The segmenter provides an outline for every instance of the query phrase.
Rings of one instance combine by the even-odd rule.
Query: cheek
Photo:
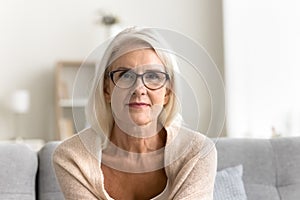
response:
[[[124,105],[125,104],[129,102],[128,96],[128,92],[126,90],[122,89],[121,89],[114,87],[112,90],[112,92],[110,96],[111,96],[111,104],[112,108],[114,108],[118,110],[120,110]]]
[[[121,90],[120,92],[118,87],[117,89],[114,84],[110,82],[108,83],[107,84],[104,91],[105,91],[105,97],[107,102],[110,103],[115,99],[115,100],[118,99],[116,100],[121,100],[120,97],[121,93],[122,94]]]
[[[164,105],[166,104],[166,92],[163,90],[159,91],[154,92],[156,93],[149,94],[149,95],[152,100],[152,102],[153,104]]]

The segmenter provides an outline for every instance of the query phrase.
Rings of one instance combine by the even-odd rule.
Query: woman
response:
[[[86,111],[86,115],[91,127],[62,142],[54,152],[53,161],[57,178],[66,199],[118,199],[130,200],[153,199],[157,200],[176,199],[213,199],[213,189],[216,172],[216,151],[214,145],[208,138],[201,134],[183,127],[178,113],[179,103],[176,97],[175,72],[174,68],[178,68],[175,60],[169,52],[165,43],[153,29],[129,28],[118,34],[111,42],[107,48],[101,61],[97,68]]]

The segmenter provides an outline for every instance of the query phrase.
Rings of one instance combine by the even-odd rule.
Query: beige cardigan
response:
[[[186,128],[170,127],[165,130],[167,130],[167,138],[166,147],[164,151],[165,167],[166,174],[168,178],[168,199],[177,200],[181,200],[185,199],[190,200],[213,200],[213,191],[216,172],[216,161],[217,153],[213,142],[205,136],[197,132],[192,131]],[[66,199],[82,199],[87,200],[91,199],[112,200],[104,188],[104,180],[100,165],[101,159],[101,144],[103,140],[97,133],[90,128],[83,131],[64,141],[58,146],[53,155],[53,162],[56,175],[62,191]]]

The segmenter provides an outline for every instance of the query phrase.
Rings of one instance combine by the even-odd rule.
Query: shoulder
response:
[[[171,138],[167,147],[168,151],[167,159],[171,161],[167,163],[171,164],[172,168],[178,168],[179,171],[183,167],[188,163],[212,165],[212,166],[216,165],[217,159],[217,154],[215,145],[213,141],[205,135],[198,132],[185,127],[180,127],[177,134],[173,134],[173,138]]]
[[[57,162],[75,160],[79,160],[83,158],[87,158],[87,156],[89,156],[90,151],[85,147],[89,145],[85,145],[85,141],[93,140],[93,136],[96,138],[95,133],[92,129],[88,128],[90,129],[86,129],[63,141],[57,146],[53,154],[53,159],[54,163]]]
[[[175,147],[176,151],[186,152],[185,153],[185,154],[190,155],[201,155],[201,157],[205,157],[209,154],[215,154],[216,152],[215,144],[214,143],[210,138],[203,134],[197,131],[195,131],[183,126],[179,127],[177,127],[168,130],[172,133],[170,133],[170,138],[167,139],[170,140],[166,143],[171,145],[173,150]],[[169,134],[168,132],[168,136],[169,138]]]
[[[203,134],[202,134],[199,132],[186,128],[182,128],[183,136],[181,137],[189,137],[190,141],[188,145],[189,145],[187,157],[189,155],[194,155],[198,157],[200,159],[204,159],[208,157],[212,158],[208,160],[214,160],[216,156],[216,148],[214,143],[210,138]]]

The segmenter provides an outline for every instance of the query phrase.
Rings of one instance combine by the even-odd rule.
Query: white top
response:
[[[163,193],[161,193],[157,196],[151,199],[152,200],[164,200],[168,199],[169,193],[169,181],[167,181],[167,184],[165,188],[162,192]]]

